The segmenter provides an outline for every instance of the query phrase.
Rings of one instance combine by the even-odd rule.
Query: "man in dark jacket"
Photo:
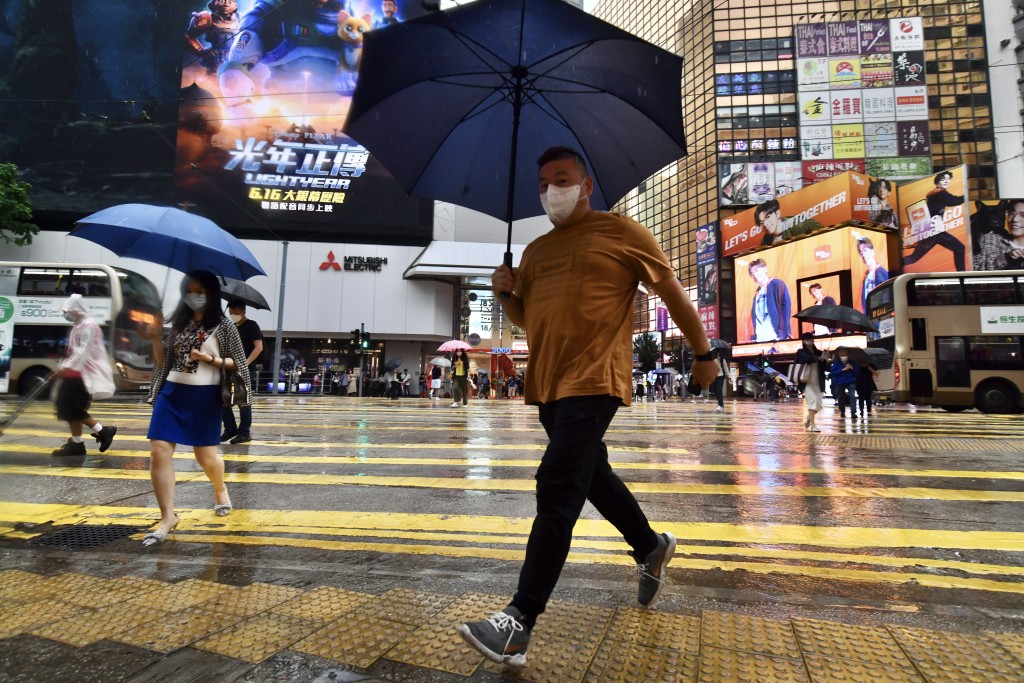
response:
[[[846,349],[840,349],[831,367],[830,379],[837,395],[841,418],[845,416],[845,407],[849,405],[852,418],[857,419],[857,404],[856,383],[860,368],[858,363],[852,359]]]
[[[763,259],[759,258],[751,262],[748,269],[751,277],[757,284],[751,306],[751,341],[763,342],[789,339],[791,335],[791,301],[787,285],[781,279],[769,277],[767,270],[767,265]]]

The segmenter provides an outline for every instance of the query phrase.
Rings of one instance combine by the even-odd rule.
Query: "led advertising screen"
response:
[[[971,252],[966,193],[966,166],[958,166],[900,186],[900,225],[903,272],[950,272],[967,270],[968,256]]]
[[[722,224],[722,255],[728,256],[771,245],[853,221],[873,224],[878,227],[896,228],[897,198],[895,185],[887,179],[874,178],[858,173],[848,172],[827,179],[723,219]]]
[[[423,13],[421,3],[406,0],[216,0],[189,0],[191,13],[181,76],[181,106],[177,145],[176,187],[180,199],[203,213],[229,223],[321,223],[323,228],[363,226],[367,232],[420,224],[423,202],[410,198],[365,148],[341,133],[355,88],[364,35]],[[411,121],[396,121],[394,125],[412,125]]]
[[[804,306],[818,303],[817,296],[832,298],[837,303],[865,311],[866,292],[889,277],[887,241],[892,234],[864,228],[844,227],[813,235],[797,241],[735,258],[737,343],[765,343],[798,338],[801,330],[794,315]]]
[[[697,270],[697,309],[709,337],[719,337],[719,322],[718,318],[719,304],[719,274],[717,254],[718,238],[718,223],[712,223],[698,228],[695,233],[695,251]]]
[[[1024,199],[1007,199],[974,201],[970,203],[970,237],[973,248],[973,269],[983,271],[1024,269]]]

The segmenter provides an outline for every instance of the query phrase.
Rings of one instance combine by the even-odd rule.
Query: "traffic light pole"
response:
[[[284,308],[286,279],[286,275],[288,248],[289,241],[282,241],[283,248],[281,266],[279,289],[279,296],[277,304],[278,314],[277,326],[275,332],[275,340],[274,357],[272,367],[272,394],[276,395],[279,393],[278,388],[278,381],[280,374],[280,366],[282,347],[282,335]]]
[[[365,365],[364,361],[365,357],[365,353],[363,353],[362,349],[358,349],[359,356],[360,372],[358,383],[358,396],[360,399],[363,395],[363,388],[365,381],[365,373],[364,371]],[[365,324],[361,322],[360,329],[360,340],[365,336]]]

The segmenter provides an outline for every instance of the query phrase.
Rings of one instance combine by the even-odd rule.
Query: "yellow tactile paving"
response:
[[[606,640],[595,655],[584,679],[588,683],[634,683],[641,681],[656,683],[671,683],[684,682],[691,683],[696,680],[699,667],[698,656],[669,649],[660,649],[620,642]]]
[[[58,621],[72,619],[84,611],[81,607],[60,600],[46,599],[41,601],[4,605],[0,610],[0,639],[13,637],[29,631],[34,628]]]
[[[882,667],[906,668],[912,666],[903,651],[885,628],[842,624],[818,620],[802,619],[794,619],[792,622],[800,648],[805,655],[816,655],[822,658],[847,659]]]
[[[386,655],[388,659],[408,664],[434,669],[465,676],[472,675],[484,660],[482,656],[466,644],[456,632],[454,624],[445,623],[424,625],[420,627],[390,650]]]
[[[141,648],[163,653],[169,653],[238,623],[244,618],[232,614],[209,612],[197,606],[186,610],[169,614],[138,628],[113,636],[113,640]]]
[[[1002,633],[987,631],[985,634],[998,643],[1024,665],[1024,635],[1018,634]]]
[[[565,683],[571,681],[581,681],[589,668],[599,647],[599,642],[578,640],[567,638],[546,638],[536,633],[531,639],[528,654],[528,666],[520,673],[510,678],[537,683]],[[504,667],[489,661],[484,661],[481,668],[499,673]]]
[[[49,577],[17,569],[0,572],[0,603],[6,605],[41,600],[56,595],[61,588],[49,585]]]
[[[389,621],[418,626],[430,620],[439,612],[454,602],[454,596],[404,589],[393,589],[374,600],[357,609],[355,613]]]
[[[338,618],[363,606],[371,600],[378,597],[367,594],[354,592],[332,587],[322,586],[297,596],[292,599],[272,607],[271,612],[323,623],[331,622]]]
[[[247,619],[195,643],[194,647],[250,662],[257,663],[292,645],[318,628],[318,623],[280,614],[264,613]]]
[[[221,593],[231,591],[233,587],[213,582],[195,579],[190,579],[176,583],[168,584],[145,593],[129,601],[127,603],[172,612],[179,611],[205,603],[217,597]]]
[[[604,638],[607,625],[614,615],[614,609],[579,604],[561,600],[550,600],[543,616],[538,622],[534,634],[539,637],[551,636],[555,637],[572,633],[575,637],[588,642],[599,642]]]
[[[771,657],[749,652],[741,652],[715,647],[702,647],[699,672],[699,683],[810,683],[803,661]]]
[[[303,594],[301,589],[262,583],[256,583],[244,587],[218,593],[213,599],[200,605],[204,609],[210,611],[231,614],[241,617],[248,617],[269,610],[274,607]],[[289,615],[301,618],[301,615]]]
[[[606,639],[651,647],[677,650],[697,655],[700,642],[701,620],[697,617],[632,608],[619,607],[609,622]]]
[[[509,597],[476,593],[467,593],[460,596],[436,615],[435,619],[438,623],[453,624],[479,620],[503,609],[509,604]]]
[[[784,621],[704,610],[702,617],[701,644],[706,647],[721,648],[796,660],[800,658],[800,650],[792,628],[788,621]]]
[[[366,669],[415,630],[414,626],[353,613],[330,624],[292,646],[294,650]]]
[[[28,630],[33,635],[50,639],[78,647],[82,647],[149,623],[158,621],[165,616],[167,612],[123,603],[106,607],[78,612],[71,618],[65,618]]]
[[[889,667],[869,664],[859,661],[853,661],[841,659],[830,659],[814,656],[806,656],[805,660],[812,683],[927,683],[914,668]]]
[[[917,667],[931,683],[950,680],[970,680],[966,678],[950,678],[951,672],[963,675],[984,675],[988,681],[1020,681],[1024,670],[1024,661],[1019,660],[997,640],[985,634],[975,635],[890,625],[888,628],[900,645]]]

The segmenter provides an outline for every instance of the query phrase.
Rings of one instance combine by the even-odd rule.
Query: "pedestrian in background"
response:
[[[830,376],[832,385],[837,395],[840,412],[840,417],[845,417],[845,408],[849,406],[852,418],[857,418],[857,404],[856,383],[859,370],[859,365],[850,358],[847,350],[841,349],[836,354],[835,359],[831,366]]]
[[[351,374],[347,368],[342,371],[340,379],[340,390],[342,398],[348,396],[350,381],[351,383]]]
[[[510,321],[527,331],[530,340],[529,377],[525,397],[528,404],[539,406],[539,419],[550,441],[536,473],[537,512],[531,531],[517,590],[508,607],[486,619],[459,625],[460,636],[489,659],[516,669],[524,667],[532,628],[545,609],[567,557],[575,525],[587,499],[620,532],[631,547],[639,578],[637,601],[646,607],[654,602],[665,582],[665,572],[676,545],[671,533],[655,533],[633,495],[611,469],[603,437],[618,408],[631,402],[632,330],[636,289],[644,281],[665,301],[671,315],[698,354],[694,369],[705,387],[714,378],[715,368],[703,324],[650,230],[623,215],[590,210],[589,198],[595,186],[578,151],[553,147],[538,159],[540,202],[555,228],[527,245],[517,271],[501,265],[491,276],[495,300],[507,293],[502,305]]]
[[[442,378],[443,372],[439,364],[433,364],[431,369],[430,392],[429,399],[436,399],[440,396]]]
[[[450,407],[458,407],[461,400],[462,407],[468,405],[469,391],[469,359],[464,349],[458,349],[454,355],[452,365],[452,372],[453,376],[452,387],[453,402]]]
[[[261,329],[256,322],[247,318],[245,303],[239,300],[231,300],[227,306],[229,318],[236,326],[246,355],[244,368],[240,367],[238,371],[247,373],[250,378],[250,386],[254,388],[258,387],[258,373],[257,366],[261,364],[264,345]],[[221,442],[229,441],[233,444],[251,442],[252,412],[251,405],[239,406],[239,423],[236,423],[232,406],[223,407],[223,431],[220,438]]]
[[[98,444],[101,453],[109,449],[118,427],[103,426],[89,414],[89,409],[94,398],[108,398],[114,394],[115,388],[110,359],[107,354],[102,330],[92,316],[81,294],[73,294],[62,306],[61,311],[65,319],[72,323],[65,354],[56,375],[59,379],[56,400],[56,413],[59,420],[68,422],[71,435],[65,444],[52,452],[52,456],[83,456],[88,453],[83,439],[83,426],[89,427]]]
[[[871,414],[872,402],[873,393],[878,389],[875,380],[877,376],[877,369],[870,363],[859,368],[856,383],[856,393],[861,415],[867,417]]]
[[[236,325],[225,317],[220,307],[220,284],[217,276],[206,270],[190,272],[182,283],[182,298],[171,317],[171,328],[158,345],[162,329],[149,325],[144,335],[153,340],[155,360],[149,399],[153,409],[148,435],[151,442],[151,479],[162,517],[155,530],[144,537],[143,545],[161,544],[178,523],[178,515],[174,511],[175,475],[173,456],[177,444],[192,446],[196,459],[213,485],[215,515],[224,516],[231,512],[232,505],[224,480],[224,463],[217,451],[222,417],[221,374],[223,370],[238,369],[251,398],[250,375],[244,371],[247,358]]]
[[[725,358],[722,349],[716,350],[716,362],[718,366],[718,372],[714,382],[714,389],[716,396],[718,405],[716,407],[716,412],[724,412],[724,401],[726,382],[729,372],[728,360]]]
[[[807,409],[807,415],[803,425],[806,431],[815,432],[821,431],[815,425],[816,414],[822,410],[824,387],[823,354],[814,344],[814,335],[810,332],[803,332],[801,336],[801,347],[797,352],[795,360],[798,365],[796,376],[803,392]]]

